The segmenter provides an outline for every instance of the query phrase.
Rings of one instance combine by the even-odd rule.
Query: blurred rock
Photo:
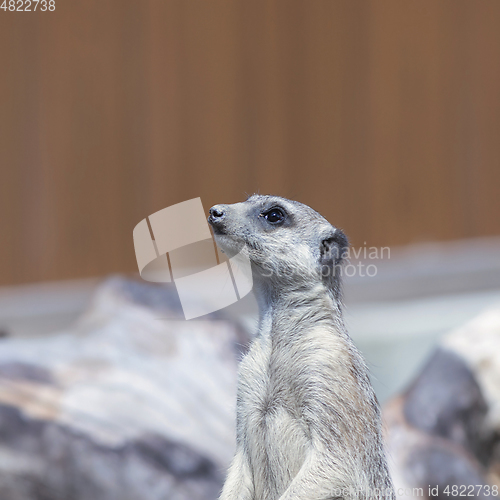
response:
[[[207,500],[217,498],[227,466],[234,451],[234,429],[236,373],[238,357],[248,338],[244,331],[220,312],[198,321],[184,321],[175,289],[113,277],[101,286],[90,309],[70,331],[44,338],[30,339],[1,339],[0,345],[0,500]]]
[[[464,360],[474,374],[486,400],[488,409],[487,416],[487,427],[500,433],[500,307],[485,312],[470,323],[443,339],[443,346],[454,352]]]
[[[384,416],[387,447],[396,489],[398,495],[413,498],[449,498],[463,496],[470,498],[488,498],[495,497],[491,488],[500,485],[498,474],[500,459],[499,447],[500,427],[500,308],[485,313],[464,327],[445,337],[419,375],[404,394],[391,400],[384,409]]]

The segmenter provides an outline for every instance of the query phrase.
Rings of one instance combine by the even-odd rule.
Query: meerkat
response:
[[[239,366],[238,378],[236,428],[237,448],[219,500],[326,500],[339,498],[368,499],[395,499],[382,442],[380,409],[369,379],[367,366],[346,331],[342,314],[340,271],[348,245],[346,236],[310,207],[281,197],[253,195],[244,202],[211,207],[208,220],[213,229],[217,245],[230,256],[243,250],[250,259],[260,317],[257,335]]]

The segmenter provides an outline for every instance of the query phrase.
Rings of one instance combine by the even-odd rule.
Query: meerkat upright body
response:
[[[346,236],[308,206],[278,197],[252,196],[246,202],[212,207],[209,219],[219,246],[230,255],[243,250],[249,255],[254,276],[254,289],[260,308],[259,331],[239,369],[237,404],[237,449],[222,492],[221,500],[328,500],[336,498],[370,499],[375,498],[394,499],[394,493],[383,450],[379,407],[369,380],[365,363],[346,332],[342,319],[339,270],[347,244]]]

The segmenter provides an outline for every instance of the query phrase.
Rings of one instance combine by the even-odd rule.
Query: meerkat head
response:
[[[220,204],[211,208],[208,220],[213,229],[217,245],[230,257],[241,251],[245,252],[250,259],[255,280],[281,289],[289,285],[295,288],[322,283],[336,295],[339,291],[339,270],[348,247],[347,239],[343,232],[330,224],[325,218],[308,206],[298,202],[275,196],[253,195],[243,202],[229,205]]]

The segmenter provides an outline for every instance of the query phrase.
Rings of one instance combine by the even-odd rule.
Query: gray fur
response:
[[[306,205],[279,197],[254,195],[243,203],[212,207],[210,219],[218,246],[231,256],[246,245],[254,276],[254,290],[259,304],[260,318],[258,334],[240,365],[237,400],[237,449],[221,495],[220,500],[325,500],[337,498],[395,498],[382,444],[380,410],[369,380],[365,362],[347,334],[342,317],[340,289],[340,272],[347,241],[342,232],[331,225],[319,214]],[[270,223],[264,214],[277,207],[285,213],[285,220],[277,224]]]

